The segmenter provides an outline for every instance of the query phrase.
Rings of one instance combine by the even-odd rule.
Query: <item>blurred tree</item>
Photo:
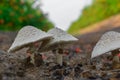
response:
[[[82,12],[82,15],[78,18],[79,19],[75,21],[70,27],[68,31],[69,33],[76,34],[77,31],[79,34],[80,30],[81,29],[82,29],[88,26],[89,25],[91,25],[98,22],[110,17],[111,16],[115,15],[120,13],[120,0],[93,0],[93,4],[91,6],[87,6]]]
[[[24,26],[26,25],[30,25],[34,26],[43,30],[47,30],[53,27],[53,25],[46,17],[39,8],[32,8],[32,4],[34,3],[31,3],[35,1],[31,0],[33,1],[25,0],[1,0],[0,3],[0,30],[8,31],[10,30],[15,31],[13,30],[18,30]]]

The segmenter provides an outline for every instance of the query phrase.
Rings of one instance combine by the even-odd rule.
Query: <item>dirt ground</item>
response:
[[[29,63],[29,58],[26,56],[26,52],[25,54],[26,49],[23,49],[15,53],[7,53],[8,48],[9,48],[13,41],[16,35],[16,32],[0,32],[0,80],[120,80],[120,64],[118,63],[114,64],[110,63],[111,64],[105,64],[102,62],[102,58],[100,57],[94,59],[90,59],[91,54],[92,50],[96,43],[104,32],[106,32],[107,31],[104,31],[100,32],[90,33],[83,35],[77,36],[78,39],[79,37],[79,41],[71,46],[66,48],[68,51],[69,49],[69,53],[70,54],[64,55],[64,61],[63,66],[61,66],[55,63],[55,59],[56,57],[51,51],[47,52],[44,52],[44,55],[47,57],[43,60],[45,61],[41,61],[38,55],[37,55],[36,59],[37,63],[38,61],[40,62],[35,64],[39,64],[38,66],[34,66],[34,65]],[[75,48],[79,48],[81,50],[79,53],[75,52]],[[120,28],[116,28],[118,29],[112,29],[119,32],[120,30]],[[106,57],[108,56],[106,55],[105,55]]]

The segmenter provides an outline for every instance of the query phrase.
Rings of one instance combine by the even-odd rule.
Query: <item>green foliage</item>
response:
[[[113,15],[120,13],[120,0],[94,0],[92,5],[91,6],[87,6],[83,11],[81,16],[80,16],[78,20],[73,23],[68,31],[69,32],[74,34],[75,33],[88,26],[89,25],[90,25],[105,19]]]
[[[53,27],[53,25],[40,10],[40,9],[35,8],[37,9],[32,8],[32,4],[33,3],[29,2],[29,0],[1,0],[0,3],[0,30],[8,31],[10,30],[15,31],[13,30],[18,30],[24,26],[27,25],[37,26],[35,27],[45,30],[47,30]]]

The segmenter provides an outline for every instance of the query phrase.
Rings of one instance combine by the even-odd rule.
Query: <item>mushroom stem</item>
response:
[[[119,63],[120,61],[118,56],[117,55],[119,54],[119,50],[114,50],[113,52],[112,50],[113,62],[117,63],[115,62]]]
[[[35,61],[34,56],[36,55],[32,54],[31,55],[31,61],[30,62],[35,65]]]
[[[113,59],[113,63],[119,63],[120,61],[119,62],[119,57],[118,56],[114,56]]]
[[[56,60],[57,58],[56,62],[62,66],[63,60],[63,49],[59,48],[57,53],[56,56]]]
[[[62,66],[63,60],[63,55],[58,53],[56,55],[56,60],[57,58],[56,62]]]

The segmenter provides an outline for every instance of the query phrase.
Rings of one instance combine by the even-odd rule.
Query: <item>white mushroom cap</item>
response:
[[[68,44],[70,44],[74,42],[78,41],[78,39],[69,34],[64,31],[60,29],[55,27],[55,28],[49,30],[48,33],[49,35],[50,33],[53,37],[53,38],[46,46],[43,50],[46,49],[50,49],[48,50],[58,47],[60,44],[60,46],[63,45],[61,46]]]
[[[110,32],[107,32],[103,35],[94,48],[92,52],[92,54],[91,58],[93,58],[108,52],[112,51],[116,49],[119,49],[120,47],[120,33],[112,31],[108,31]]]
[[[45,33],[45,32],[38,29],[32,26],[26,26],[22,28],[18,33],[12,45],[8,51],[9,52],[14,52],[30,44],[34,42],[45,40],[47,40],[48,38],[48,40],[52,38],[53,37],[49,34]]]

